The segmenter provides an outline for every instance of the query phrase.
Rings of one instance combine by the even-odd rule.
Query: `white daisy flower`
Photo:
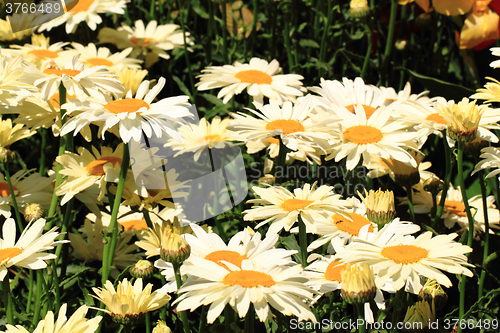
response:
[[[71,45],[80,55],[79,61],[81,61],[87,67],[104,66],[111,71],[119,70],[124,67],[133,68],[141,68],[142,61],[134,58],[128,58],[134,48],[128,48],[120,52],[114,53],[112,54],[108,48],[102,47],[97,48],[94,43],[90,43],[86,46],[78,43],[71,43]]]
[[[282,105],[285,101],[290,100],[295,101],[296,97],[303,95],[304,89],[300,80],[304,79],[301,75],[293,74],[277,74],[282,70],[279,66],[278,60],[273,60],[270,64],[265,60],[257,58],[252,58],[248,64],[243,64],[236,61],[234,65],[215,66],[211,66],[204,69],[199,77],[200,81],[196,85],[200,91],[223,87],[218,94],[217,98],[223,98],[223,103],[227,103],[234,95],[239,95],[245,88],[256,103],[263,104],[263,98],[266,97],[270,100],[275,100],[278,105]]]

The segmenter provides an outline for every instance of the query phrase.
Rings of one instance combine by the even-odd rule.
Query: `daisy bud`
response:
[[[132,266],[130,270],[130,273],[132,277],[137,278],[148,279],[152,277],[154,272],[154,267],[152,263],[150,261],[146,260],[140,260]]]
[[[406,40],[402,39],[397,41],[396,40],[395,46],[398,51],[402,51],[406,48],[407,42]]]
[[[40,204],[36,203],[30,203],[26,205],[24,212],[24,217],[26,221],[30,223],[43,217],[44,215],[44,210],[42,206]]]
[[[260,177],[258,181],[259,185],[274,185],[275,181],[275,176],[269,174],[264,175],[266,176]]]
[[[352,18],[361,18],[367,16],[370,12],[370,8],[368,5],[367,0],[351,0],[350,3],[350,8],[349,12]]]
[[[190,246],[187,242],[181,235],[173,233],[169,233],[163,242],[163,239],[160,250],[160,255],[163,260],[175,264],[181,264],[190,256],[191,250]]]
[[[15,152],[3,147],[0,147],[0,162],[10,162],[14,160],[16,155],[15,156]]]
[[[358,194],[361,198],[366,208],[367,218],[378,225],[380,231],[384,225],[394,220],[396,214],[394,196],[393,192],[389,190],[385,191],[380,190],[367,192],[365,188],[365,198],[358,191]]]
[[[345,270],[342,271],[341,276],[341,296],[350,304],[362,304],[369,302],[375,298],[376,290],[373,273],[371,269],[367,263],[362,263],[358,264],[347,264]]]
[[[435,321],[435,317],[431,310],[429,304],[425,301],[421,301],[408,308],[406,315],[403,321],[405,323],[421,323],[418,325],[403,325],[413,328],[411,329],[405,331],[414,332],[426,332],[430,329],[429,325]],[[414,327],[418,327],[418,329],[414,329]]]
[[[424,190],[431,193],[431,194],[436,195],[443,190],[443,188],[444,182],[436,176],[432,176],[424,181],[423,186],[424,184]]]
[[[428,279],[423,287],[420,292],[419,295],[420,298],[432,304],[433,304],[433,310],[437,309],[438,310],[442,309],[446,304],[448,297],[446,293],[443,289],[441,285],[432,279]]]
[[[170,328],[166,325],[166,323],[160,320],[158,320],[157,324],[153,330],[152,333],[170,333],[172,332]]]
[[[489,142],[478,137],[477,137],[471,142],[467,142],[465,145],[464,149],[465,153],[478,159],[481,154],[481,150],[484,148],[489,146]]]

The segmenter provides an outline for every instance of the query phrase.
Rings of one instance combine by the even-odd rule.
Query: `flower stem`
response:
[[[228,40],[227,33],[227,7],[225,2],[221,6],[222,15],[223,35],[223,55],[225,63],[225,64],[229,64],[230,59],[229,58],[228,53],[227,38]]]
[[[389,28],[383,60],[383,71],[382,69],[383,81],[388,85],[388,67],[390,60],[391,53],[393,46],[393,40],[395,28],[396,15],[397,13],[398,0],[391,0],[391,9],[389,23]]]
[[[327,46],[330,44],[326,42],[326,41],[331,24],[333,16],[332,2],[331,1],[327,1],[328,7],[327,19],[326,24],[324,28],[320,46],[319,60],[321,64],[324,63],[324,58],[325,60]],[[319,78],[322,78],[324,74],[323,69],[322,67],[319,71]]]
[[[463,154],[465,142],[460,140],[458,142],[457,164],[458,172],[458,179],[460,186],[462,197],[469,223],[468,233],[467,244],[470,248],[472,245],[473,238],[474,232],[474,220],[472,216],[467,197],[463,172]],[[467,279],[465,275],[461,275],[460,278],[459,291],[460,289],[459,315],[459,319],[462,320],[464,316],[465,312],[465,305],[466,283]],[[458,333],[463,330],[458,326]],[[465,255],[469,257],[469,253]]]
[[[439,205],[436,210],[436,213],[432,221],[431,225],[434,230],[437,223],[440,219],[443,211],[449,186],[451,180],[453,165],[453,161],[451,151],[445,136],[442,142],[444,142],[445,158],[446,163],[445,168],[445,178],[440,200]]]
[[[123,328],[123,332],[126,333],[131,333],[132,331],[132,325],[122,325]],[[154,4],[154,1],[153,2]]]
[[[405,187],[407,194],[408,200],[408,204],[410,212],[411,221],[414,223],[415,223],[415,219],[413,203],[412,194],[412,190],[411,186],[407,186]]]
[[[118,212],[122,198],[125,182],[129,166],[129,150],[128,143],[125,143],[123,150],[123,155],[118,184],[112,211],[111,218],[108,230],[111,230],[113,236],[109,237],[109,234],[105,237],[106,241],[104,248],[102,272],[102,284],[105,284],[109,276],[109,271],[112,264],[116,247],[118,240],[118,233],[117,218]]]
[[[174,270],[175,277],[178,290],[181,287],[183,283],[182,280],[180,273],[180,265],[176,263],[172,263]],[[179,314],[183,325],[184,333],[187,333],[191,332],[189,325],[189,323],[186,311],[180,311]]]
[[[24,229],[22,221],[17,203],[16,196],[16,195],[13,188],[10,176],[8,159],[7,161],[7,158],[3,163],[3,169],[6,181],[8,185],[13,207],[14,207],[16,219],[20,232],[23,232]]]
[[[479,170],[479,178],[481,189],[483,210],[485,227],[484,234],[483,259],[483,266],[486,261],[488,257],[489,247],[489,221],[488,214],[486,186],[485,181],[484,174],[484,170]],[[483,296],[484,288],[484,282],[486,274],[486,271],[483,269],[481,273],[478,285],[478,300]]]
[[[149,211],[145,209],[144,208],[142,212],[144,217],[144,218],[148,227],[148,228],[153,229],[153,224],[149,215]]]
[[[371,53],[373,46],[373,42],[372,33],[369,24],[368,19],[369,21],[368,17],[364,17],[366,18],[363,18],[365,32],[367,37],[368,45],[367,51],[366,52],[365,57],[360,75],[365,81],[366,79],[365,75],[366,73],[366,69],[367,69]]]
[[[300,215],[298,216],[299,236],[300,254],[302,262],[302,266],[305,267],[307,266],[307,239],[306,226],[303,221]]]
[[[147,311],[145,320],[146,328],[146,332],[148,333],[152,332],[152,325],[151,318],[151,314],[152,313],[148,312]]]
[[[364,324],[364,319],[365,321],[364,314],[364,307],[363,303],[356,303],[357,317],[357,319],[362,321],[362,323],[361,325],[357,325],[359,333],[364,333],[366,332],[366,328]]]
[[[2,282],[2,288],[4,306],[6,307],[7,324],[14,325],[13,309],[12,307],[13,305],[11,300],[9,279],[7,274],[4,278]]]
[[[194,100],[196,100],[197,90],[195,88],[193,74],[192,72],[188,54],[188,47],[185,28],[185,23],[184,23],[186,15],[182,13],[187,11],[189,10],[189,6],[185,6],[183,8],[182,4],[181,0],[178,0],[179,8],[179,19],[180,19],[183,36],[184,52],[186,64],[188,72],[189,79],[191,87],[191,92]],[[184,8],[184,12],[180,9]],[[152,1],[153,4],[156,1]]]
[[[279,150],[279,154],[277,158],[277,160],[274,166],[274,172],[276,179],[276,181],[275,181],[277,185],[281,185],[284,181],[285,177],[284,176],[285,174],[286,158],[288,151],[288,149],[283,142],[283,138],[279,137],[280,146]]]
[[[41,306],[42,286],[43,273],[42,270],[36,270],[37,278],[35,300],[35,307],[34,305],[35,310],[32,322],[32,325],[35,326],[38,324],[40,317]]]
[[[26,313],[29,313],[31,308],[32,299],[33,293],[34,275],[34,271],[30,269],[29,272],[29,291],[26,308]]]
[[[253,303],[250,303],[250,306],[246,315],[244,325],[244,332],[247,333],[253,333],[254,331],[255,312]]]
[[[294,73],[294,62],[292,53],[292,49],[290,39],[290,26],[291,14],[289,14],[287,9],[286,8],[283,16],[284,20],[284,32],[283,30],[284,38],[284,45],[287,52],[287,56],[289,65],[289,71],[290,73]]]

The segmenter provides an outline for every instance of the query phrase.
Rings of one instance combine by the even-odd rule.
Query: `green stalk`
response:
[[[34,275],[34,271],[30,269],[29,272],[29,291],[27,303],[26,308],[26,313],[28,313],[30,312],[33,294]]]
[[[485,226],[485,237],[483,249],[483,267],[488,257],[489,245],[489,222],[487,210],[487,197],[485,181],[484,174],[484,170],[480,170],[479,173],[480,187],[481,185],[482,203],[484,216]],[[483,269],[481,273],[478,285],[478,299],[482,298],[484,291],[484,282],[486,274],[486,271]]]
[[[208,1],[208,9],[209,15],[208,22],[206,46],[205,45],[206,51],[206,56],[207,64],[210,64],[212,60],[212,40],[213,30],[215,11],[215,7],[212,1]]]
[[[14,325],[13,309],[13,306],[11,298],[10,285],[8,275],[8,273],[4,278],[2,282],[3,301],[6,308],[7,323],[11,325]]]
[[[250,306],[246,315],[244,325],[244,332],[247,333],[252,333],[254,332],[255,312],[253,303],[250,303]]]
[[[202,312],[201,312],[199,328],[198,332],[200,333],[204,333],[206,328],[207,322],[207,318],[208,306],[203,306],[202,304]]]
[[[306,226],[303,221],[300,215],[298,217],[299,235],[300,255],[302,262],[302,266],[305,267],[307,266],[307,239]]]
[[[56,305],[55,312],[58,313],[61,306],[61,300],[60,302],[61,297],[61,293],[59,284],[59,280],[57,274],[57,264],[56,262],[57,258],[51,262],[53,279],[53,283],[55,290],[55,303]]]
[[[252,42],[252,47],[250,57],[251,59],[254,55],[254,53],[257,35],[258,12],[258,0],[253,0],[253,14],[254,14],[252,26],[252,36],[251,34]]]
[[[223,55],[225,63],[225,64],[229,64],[230,60],[228,55],[227,36],[227,8],[225,3],[224,2],[221,6],[222,13],[223,35]]]
[[[471,213],[466,192],[464,177],[463,172],[463,154],[465,142],[460,140],[458,142],[457,164],[458,170],[458,180],[460,185],[462,196],[463,201],[467,215],[469,223],[468,233],[467,244],[470,248],[472,246],[474,231],[474,220]],[[459,320],[462,320],[464,318],[465,310],[465,303],[466,283],[467,279],[465,275],[461,275],[460,278],[460,282],[459,287],[460,291],[459,314]],[[457,333],[461,333],[462,329],[459,324]],[[469,253],[465,255],[468,257],[471,254]]]
[[[451,179],[453,166],[453,162],[451,150],[446,139],[445,135],[443,139],[445,154],[445,178],[443,188],[441,195],[439,206],[437,208],[436,213],[433,220],[431,225],[434,230],[436,227],[436,223],[440,220],[444,207],[449,186]],[[446,133],[443,134],[446,135]]]
[[[324,63],[326,52],[327,45],[326,41],[329,29],[331,25],[333,14],[332,6],[332,2],[327,0],[328,8],[327,20],[324,28],[320,46],[320,50],[319,59],[320,63]],[[322,67],[319,71],[319,78],[322,78],[324,74]]]
[[[186,311],[180,311],[178,313],[182,322],[183,326],[184,333],[190,333],[191,331],[190,329]],[[180,289],[183,283],[182,280],[180,273],[180,264],[176,263],[172,263],[174,270],[175,277],[178,290],[179,289]]]
[[[123,331],[125,333],[132,333],[132,325],[122,325]],[[154,4],[154,1],[153,2]]]
[[[373,46],[373,42],[372,33],[369,24],[368,19],[369,21],[368,17],[363,18],[363,19],[366,36],[367,36],[368,46],[360,75],[365,81],[366,79],[365,75],[366,73],[366,69],[367,69],[371,53]]]
[[[45,172],[45,153],[47,138],[47,129],[42,128],[40,129],[41,141],[41,148],[40,165],[39,172],[40,176],[44,176]]]
[[[152,331],[152,326],[151,313],[147,311],[145,320],[146,328],[146,333],[151,333]]]
[[[118,233],[117,218],[119,207],[121,203],[125,182],[125,181],[129,166],[129,150],[128,143],[125,143],[123,150],[123,154],[118,184],[112,211],[109,229],[112,233],[112,237],[109,237],[109,233],[105,236],[106,242],[104,248],[102,272],[102,284],[105,284],[109,276],[109,271],[113,262],[114,255],[118,239]]]
[[[35,300],[35,307],[34,305],[35,310],[32,322],[32,326],[36,326],[38,324],[40,317],[41,306],[42,286],[43,273],[41,269],[36,271],[37,277],[36,289]]]
[[[365,319],[364,314],[364,304],[362,303],[356,303],[355,306],[356,306],[357,314],[357,319],[362,321],[364,323],[361,325],[357,325],[359,333],[364,333],[366,332],[366,328],[364,324]]]
[[[408,204],[410,212],[411,221],[414,223],[415,223],[415,219],[413,203],[412,196],[412,187],[410,186],[405,186],[406,191],[408,199]]]
[[[184,52],[186,64],[188,72],[189,79],[191,87],[191,92],[194,100],[196,100],[197,90],[195,87],[193,75],[190,64],[188,53],[188,47],[185,28],[184,17],[183,13],[185,10],[183,11],[181,10],[182,6],[181,0],[178,0],[179,8],[179,19],[180,19],[183,36]]]
[[[14,207],[17,223],[21,233],[24,229],[22,221],[17,203],[16,197],[12,184],[10,176],[9,168],[9,164],[7,158],[6,158],[2,164],[3,166],[4,171],[5,179],[8,185],[13,207]]]
[[[386,85],[389,83],[387,78],[388,74],[387,71],[390,59],[392,48],[393,50],[393,41],[395,26],[396,16],[397,12],[398,0],[391,0],[391,10],[390,15],[389,28],[383,60],[383,68],[382,75]]]
[[[284,18],[284,32],[283,30],[284,38],[284,42],[285,48],[287,52],[287,56],[289,65],[289,72],[292,73],[294,72],[294,60],[292,53],[292,49],[290,39],[290,22],[291,16],[286,10],[283,16]]]
[[[148,228],[153,229],[153,224],[149,215],[149,211],[145,209],[143,209],[143,215],[145,220],[148,227]]]
[[[281,185],[284,181],[285,177],[284,178],[286,167],[286,158],[288,151],[288,149],[283,142],[281,136],[279,137],[280,145],[279,154],[276,161],[275,162],[274,168],[275,172],[276,182],[277,185]],[[281,169],[281,174],[278,178],[276,175],[279,170],[280,167]]]

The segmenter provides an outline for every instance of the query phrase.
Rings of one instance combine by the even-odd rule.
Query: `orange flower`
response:
[[[475,2],[474,0],[433,0],[432,2],[434,8],[438,13],[448,15],[448,16],[453,15],[462,15],[470,11]],[[480,2],[487,2],[485,1],[479,1]]]
[[[487,7],[491,0],[478,0],[474,5],[473,10],[467,17],[462,28],[458,41],[460,49],[469,49],[480,50],[487,47],[497,40],[500,36],[499,26],[500,16],[488,7]]]

